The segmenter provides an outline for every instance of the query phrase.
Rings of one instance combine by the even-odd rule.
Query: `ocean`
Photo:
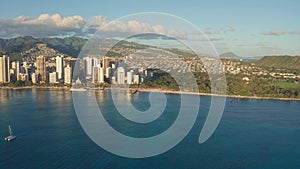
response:
[[[300,168],[300,101],[240,99],[227,98],[223,116],[214,134],[204,144],[199,144],[198,139],[209,110],[211,96],[189,96],[190,97],[200,97],[200,107],[196,121],[188,135],[178,144],[170,150],[156,156],[145,158],[127,158],[110,153],[99,146],[85,133],[79,122],[73,105],[72,92],[64,90],[40,89],[0,89],[0,134],[2,141],[0,141],[0,169],[47,169],[65,168],[76,169],[98,168],[103,169],[207,169],[229,169],[242,168],[253,169],[264,168],[281,169]],[[177,118],[180,105],[180,95],[174,94],[166,94],[167,104],[164,112],[158,119],[148,124],[133,123],[120,115],[114,106],[110,90],[95,92],[101,112],[109,124],[117,131],[131,137],[142,138],[154,136],[169,128]],[[148,98],[149,92],[140,92],[131,97],[131,102],[139,111],[145,111],[151,107]],[[8,126],[9,124],[18,138],[10,143],[3,140],[8,135]],[[103,139],[108,135],[103,134]]]

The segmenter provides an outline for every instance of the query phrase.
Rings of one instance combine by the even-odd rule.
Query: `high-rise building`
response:
[[[29,79],[29,67],[26,65],[22,65],[24,66],[21,66],[19,75],[18,76],[18,80],[28,81]]]
[[[32,73],[31,76],[32,83],[35,84],[37,83],[37,78],[35,73]]]
[[[127,74],[127,84],[132,84],[133,80],[133,71],[128,71]]]
[[[99,58],[93,58],[93,65],[97,65],[101,64],[101,59]]]
[[[145,77],[144,76],[140,76],[140,83],[144,83],[145,81]]]
[[[93,70],[92,81],[94,83],[98,83],[99,79],[99,69],[96,65],[94,68],[93,66]]]
[[[37,76],[37,81],[42,82],[46,82],[46,70],[45,57],[43,56],[38,56],[36,59],[36,72],[35,72]]]
[[[140,79],[139,74],[135,74],[134,76],[133,74],[133,83],[135,84],[139,84],[140,83]]]
[[[61,56],[57,56],[56,59],[56,70],[58,77],[58,79],[63,79],[64,71],[64,57],[62,54]]]
[[[109,59],[108,58],[104,56],[103,60],[102,61],[102,65],[104,69],[104,73],[106,77],[106,78],[110,78],[107,76],[107,68],[110,67],[109,64]]]
[[[90,79],[92,75],[93,71],[94,61],[93,63],[93,58],[88,56],[83,58],[84,62],[84,67],[85,71],[86,79]]]
[[[99,69],[99,76],[100,74],[99,81],[100,83],[104,83],[104,69],[105,68],[101,67]]]
[[[78,62],[78,67],[80,65],[80,61],[78,59],[74,58],[72,58],[71,60],[70,58],[69,64],[72,69],[72,72],[75,68],[77,60]]]
[[[12,62],[11,66],[14,71],[14,76],[16,79],[17,80],[21,80],[19,79],[20,67],[20,62],[19,61],[16,61]]]
[[[103,83],[104,81],[104,73],[103,69],[100,64],[94,67],[93,68],[93,80],[92,78],[93,83]]]
[[[58,73],[56,72],[51,72],[53,73],[49,73],[49,83],[57,83],[57,79],[58,75],[57,77]]]
[[[117,72],[117,83],[120,84],[125,84],[125,69],[122,67],[118,67]]]
[[[64,72],[64,80],[65,84],[71,84],[72,82],[73,76],[73,72],[75,69],[76,63],[78,60],[77,67],[78,71],[76,71],[82,73],[82,78],[84,75],[84,71],[79,71],[83,69],[80,69],[84,67],[81,67],[82,62],[81,61],[80,59],[74,58],[70,58],[67,60],[65,60],[65,65],[66,65],[64,69],[64,71],[68,71],[66,72]],[[75,76],[73,81],[75,81],[77,78],[75,78]],[[78,77],[79,74],[77,72],[77,77]],[[66,77],[67,76],[69,77]]]
[[[117,82],[116,81],[116,77],[114,76],[112,76],[111,81],[112,84],[116,84]]]
[[[71,84],[72,80],[72,66],[71,68],[68,64],[64,69],[64,83],[67,84]]]
[[[112,67],[110,68],[115,69],[115,65],[120,62],[121,59],[119,58],[113,57],[115,58],[104,57],[102,61],[102,66],[104,70],[104,75],[107,75],[107,69],[108,67]],[[110,78],[107,76],[106,76],[106,78]]]
[[[0,57],[0,83],[9,83],[10,81],[10,72],[9,74],[10,66],[9,57],[5,55],[4,55]]]
[[[111,74],[111,67],[107,67],[106,70],[105,78],[106,77],[108,80],[110,78]]]

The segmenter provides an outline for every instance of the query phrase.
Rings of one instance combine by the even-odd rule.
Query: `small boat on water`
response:
[[[137,93],[139,91],[137,89],[133,91],[131,91],[131,95],[133,95]]]
[[[88,90],[84,88],[83,88],[71,88],[70,91],[74,91],[83,92]]]
[[[83,92],[88,90],[81,85],[81,80],[78,78],[75,83],[71,84],[73,85],[70,89],[70,91]]]
[[[11,125],[8,126],[10,135],[5,138],[5,141],[11,141],[15,139],[16,139],[16,138],[15,134],[14,136],[12,130],[10,126]]]

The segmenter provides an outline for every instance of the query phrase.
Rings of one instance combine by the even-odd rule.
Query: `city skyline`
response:
[[[4,85],[7,84],[16,84],[21,81],[24,82],[24,85],[49,84],[54,84],[75,85],[76,80],[84,81],[84,83],[101,84],[117,84],[122,85],[129,84],[139,84],[144,81],[144,77],[139,76],[143,75],[146,70],[142,69],[138,70],[137,68],[128,68],[126,63],[124,63],[124,60],[120,59],[105,57],[101,58],[100,56],[96,57],[89,56],[79,59],[72,58],[61,55],[51,58],[47,58],[42,55],[36,57],[36,61],[30,63],[25,61],[20,64],[20,61],[11,61],[9,56],[4,55],[0,57],[0,84]],[[73,71],[79,72],[83,72],[83,74],[78,76],[73,77]],[[79,69],[75,71],[76,61]],[[55,62],[51,63],[54,58]]]
[[[217,0],[165,0],[161,1],[117,0],[113,1],[95,0],[84,1],[70,0],[57,1],[53,0],[11,0],[1,2],[0,19],[0,131],[2,139],[0,146],[3,154],[0,159],[0,169],[40,168],[115,169],[174,169],[199,168],[207,169],[272,168],[289,169],[299,168],[300,144],[300,27],[299,16],[300,0],[257,0],[247,1],[229,0],[225,1]]]

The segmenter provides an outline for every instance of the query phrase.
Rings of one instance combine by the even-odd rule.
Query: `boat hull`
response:
[[[74,91],[83,92],[88,90],[84,88],[83,88],[71,88],[70,91]]]
[[[15,137],[17,136],[12,136],[14,135],[10,136],[9,136],[5,138],[5,141],[11,141],[17,138]]]

